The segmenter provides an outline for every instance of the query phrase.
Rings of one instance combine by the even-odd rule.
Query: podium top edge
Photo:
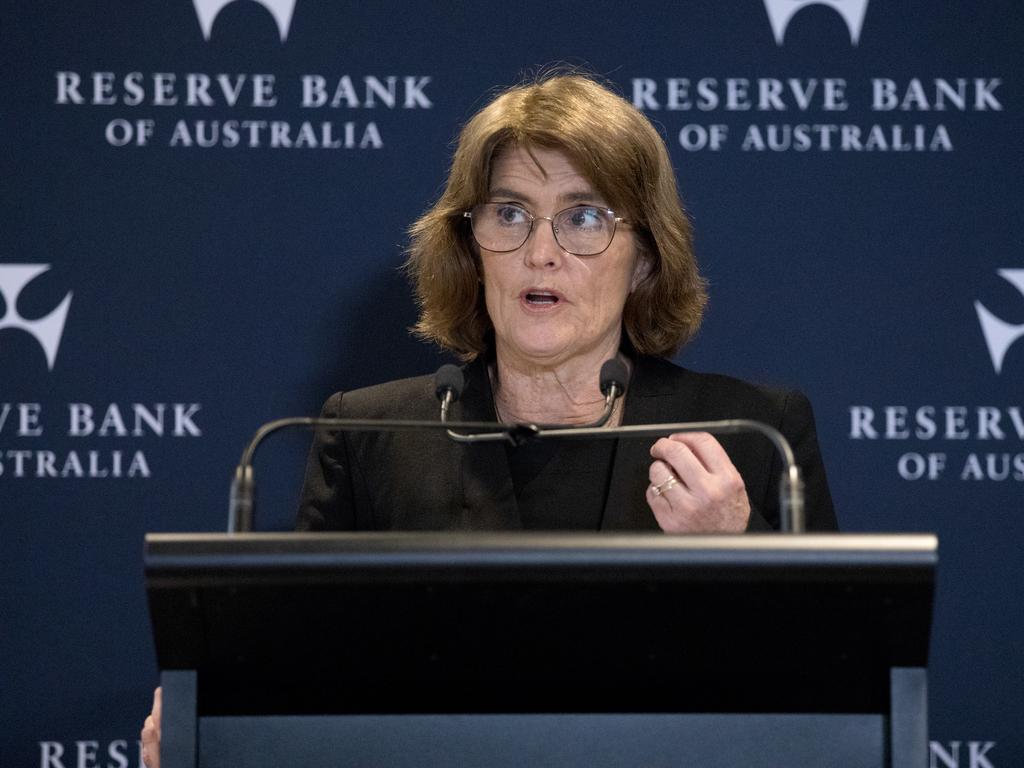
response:
[[[867,582],[906,581],[931,584],[938,564],[937,537],[927,534],[877,535],[753,535],[669,536],[657,534],[443,533],[241,534],[151,534],[146,537],[144,564],[150,589],[224,581],[243,584],[254,580],[386,581],[431,578],[459,580],[574,579],[689,579],[730,578],[744,580],[854,579]]]
[[[657,533],[629,533],[517,532],[365,532],[327,533],[147,533],[145,537],[146,552],[154,554],[187,548],[214,551],[274,550],[283,552],[347,550],[392,551],[398,550],[441,551],[498,551],[556,550],[689,552],[784,553],[816,552],[823,553],[882,553],[937,556],[938,538],[933,534],[785,534],[669,535]]]

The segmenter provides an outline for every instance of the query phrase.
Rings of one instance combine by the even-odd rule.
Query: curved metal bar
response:
[[[531,424],[503,425],[492,422],[456,422],[447,420],[447,410],[442,406],[442,421],[415,420],[411,421],[300,417],[289,417],[268,422],[260,427],[244,450],[232,484],[229,512],[229,532],[244,532],[252,529],[255,487],[252,464],[256,449],[266,437],[286,427],[297,426],[335,431],[367,431],[390,432],[442,429],[455,441],[465,443],[507,440],[516,446],[532,439],[581,438],[659,437],[674,433],[706,432],[714,434],[728,434],[746,432],[760,433],[770,440],[782,458],[783,472],[780,481],[780,523],[783,531],[802,534],[805,530],[803,482],[790,444],[778,429],[757,421],[745,419],[603,427],[610,417],[617,395],[614,386],[606,398],[605,410],[598,422],[580,427],[573,427]]]

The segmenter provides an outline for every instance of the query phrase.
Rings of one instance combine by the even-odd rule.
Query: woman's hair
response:
[[[463,212],[488,199],[491,170],[497,154],[510,149],[552,148],[565,152],[616,213],[624,218],[635,232],[639,257],[649,261],[648,274],[627,298],[622,320],[632,346],[641,354],[670,356],[697,331],[707,299],[704,280],[699,275],[692,247],[692,231],[677,192],[676,180],[664,142],[650,122],[629,103],[587,75],[551,75],[504,91],[473,117],[461,132],[444,192],[436,204],[411,226],[407,266],[421,310],[414,332],[470,360],[485,350],[492,325],[485,307],[478,250]]]

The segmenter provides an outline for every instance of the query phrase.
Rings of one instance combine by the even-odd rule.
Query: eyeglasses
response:
[[[482,203],[463,213],[463,217],[470,219],[473,236],[479,246],[487,250],[501,253],[515,251],[527,241],[537,220],[546,220],[550,222],[555,240],[565,252],[578,256],[591,256],[600,254],[610,246],[619,222],[625,223],[625,219],[616,216],[614,211],[600,207],[583,205],[567,208],[549,217],[534,215],[521,206],[510,203]]]

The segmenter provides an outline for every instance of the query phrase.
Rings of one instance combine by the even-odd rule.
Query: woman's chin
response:
[[[498,357],[506,357],[508,363],[512,361],[508,358],[518,359],[531,364],[548,368],[554,367],[577,360],[593,358],[605,347],[604,343],[590,339],[582,339],[577,333],[567,338],[563,336],[524,336],[514,337],[504,344],[499,341],[497,347]],[[609,342],[610,347],[615,347],[614,342]],[[615,354],[611,352],[606,357]]]
[[[505,345],[499,344],[498,349],[499,354],[505,352],[532,363],[548,365],[555,364],[570,359],[574,356],[573,344],[565,339],[553,338],[549,336],[527,336],[512,339]]]

